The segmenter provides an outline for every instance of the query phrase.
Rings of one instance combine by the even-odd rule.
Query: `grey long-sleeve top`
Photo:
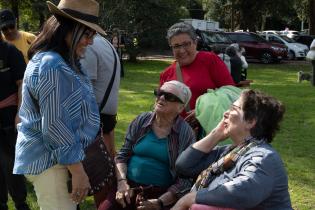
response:
[[[196,195],[196,203],[200,204],[218,206],[239,209],[257,209],[280,210],[292,210],[290,196],[288,190],[288,178],[281,159],[277,152],[268,143],[264,143],[252,148],[241,157],[233,168],[219,175],[210,183],[208,187],[198,191]],[[212,163],[218,160],[223,152],[227,149],[227,146],[217,147],[208,154],[195,149],[191,146],[181,154],[177,160],[176,165],[177,172],[185,176],[195,177]]]

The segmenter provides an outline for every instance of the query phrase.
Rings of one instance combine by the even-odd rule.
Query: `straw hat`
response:
[[[61,0],[58,5],[58,6],[55,5],[51,2],[47,1],[47,4],[49,9],[54,15],[58,15],[71,19],[80,23],[96,31],[101,34],[106,35],[105,31],[98,25],[99,9],[99,3],[94,0]]]

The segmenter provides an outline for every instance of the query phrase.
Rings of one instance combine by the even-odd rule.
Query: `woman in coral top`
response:
[[[174,55],[175,61],[160,74],[160,85],[163,85],[166,81],[175,80],[180,80],[177,75],[176,71],[177,65],[179,66],[183,82],[190,88],[192,95],[188,108],[181,113],[182,117],[185,117],[186,121],[194,128],[198,122],[196,119],[194,110],[196,101],[199,96],[207,92],[207,89],[213,89],[228,85],[234,85],[233,80],[225,64],[216,54],[209,52],[197,51],[197,36],[193,27],[187,23],[181,22],[175,24],[168,29],[167,36],[168,41]]]

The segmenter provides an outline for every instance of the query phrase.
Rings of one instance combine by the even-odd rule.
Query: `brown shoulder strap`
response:
[[[184,80],[183,79],[181,70],[180,66],[178,62],[176,62],[176,74],[177,80],[185,84]],[[191,110],[190,107],[189,101],[185,107],[185,111],[188,112]]]

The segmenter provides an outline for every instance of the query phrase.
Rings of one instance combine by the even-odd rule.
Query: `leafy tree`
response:
[[[101,16],[102,21],[108,30],[112,30],[113,28],[117,27],[127,32],[129,35],[136,36],[141,47],[156,47],[160,48],[166,45],[165,37],[167,28],[172,24],[176,22],[181,18],[187,16],[187,12],[181,5],[185,4],[185,0],[145,0],[147,1],[139,0],[103,0],[105,1],[100,1],[102,9]]]

